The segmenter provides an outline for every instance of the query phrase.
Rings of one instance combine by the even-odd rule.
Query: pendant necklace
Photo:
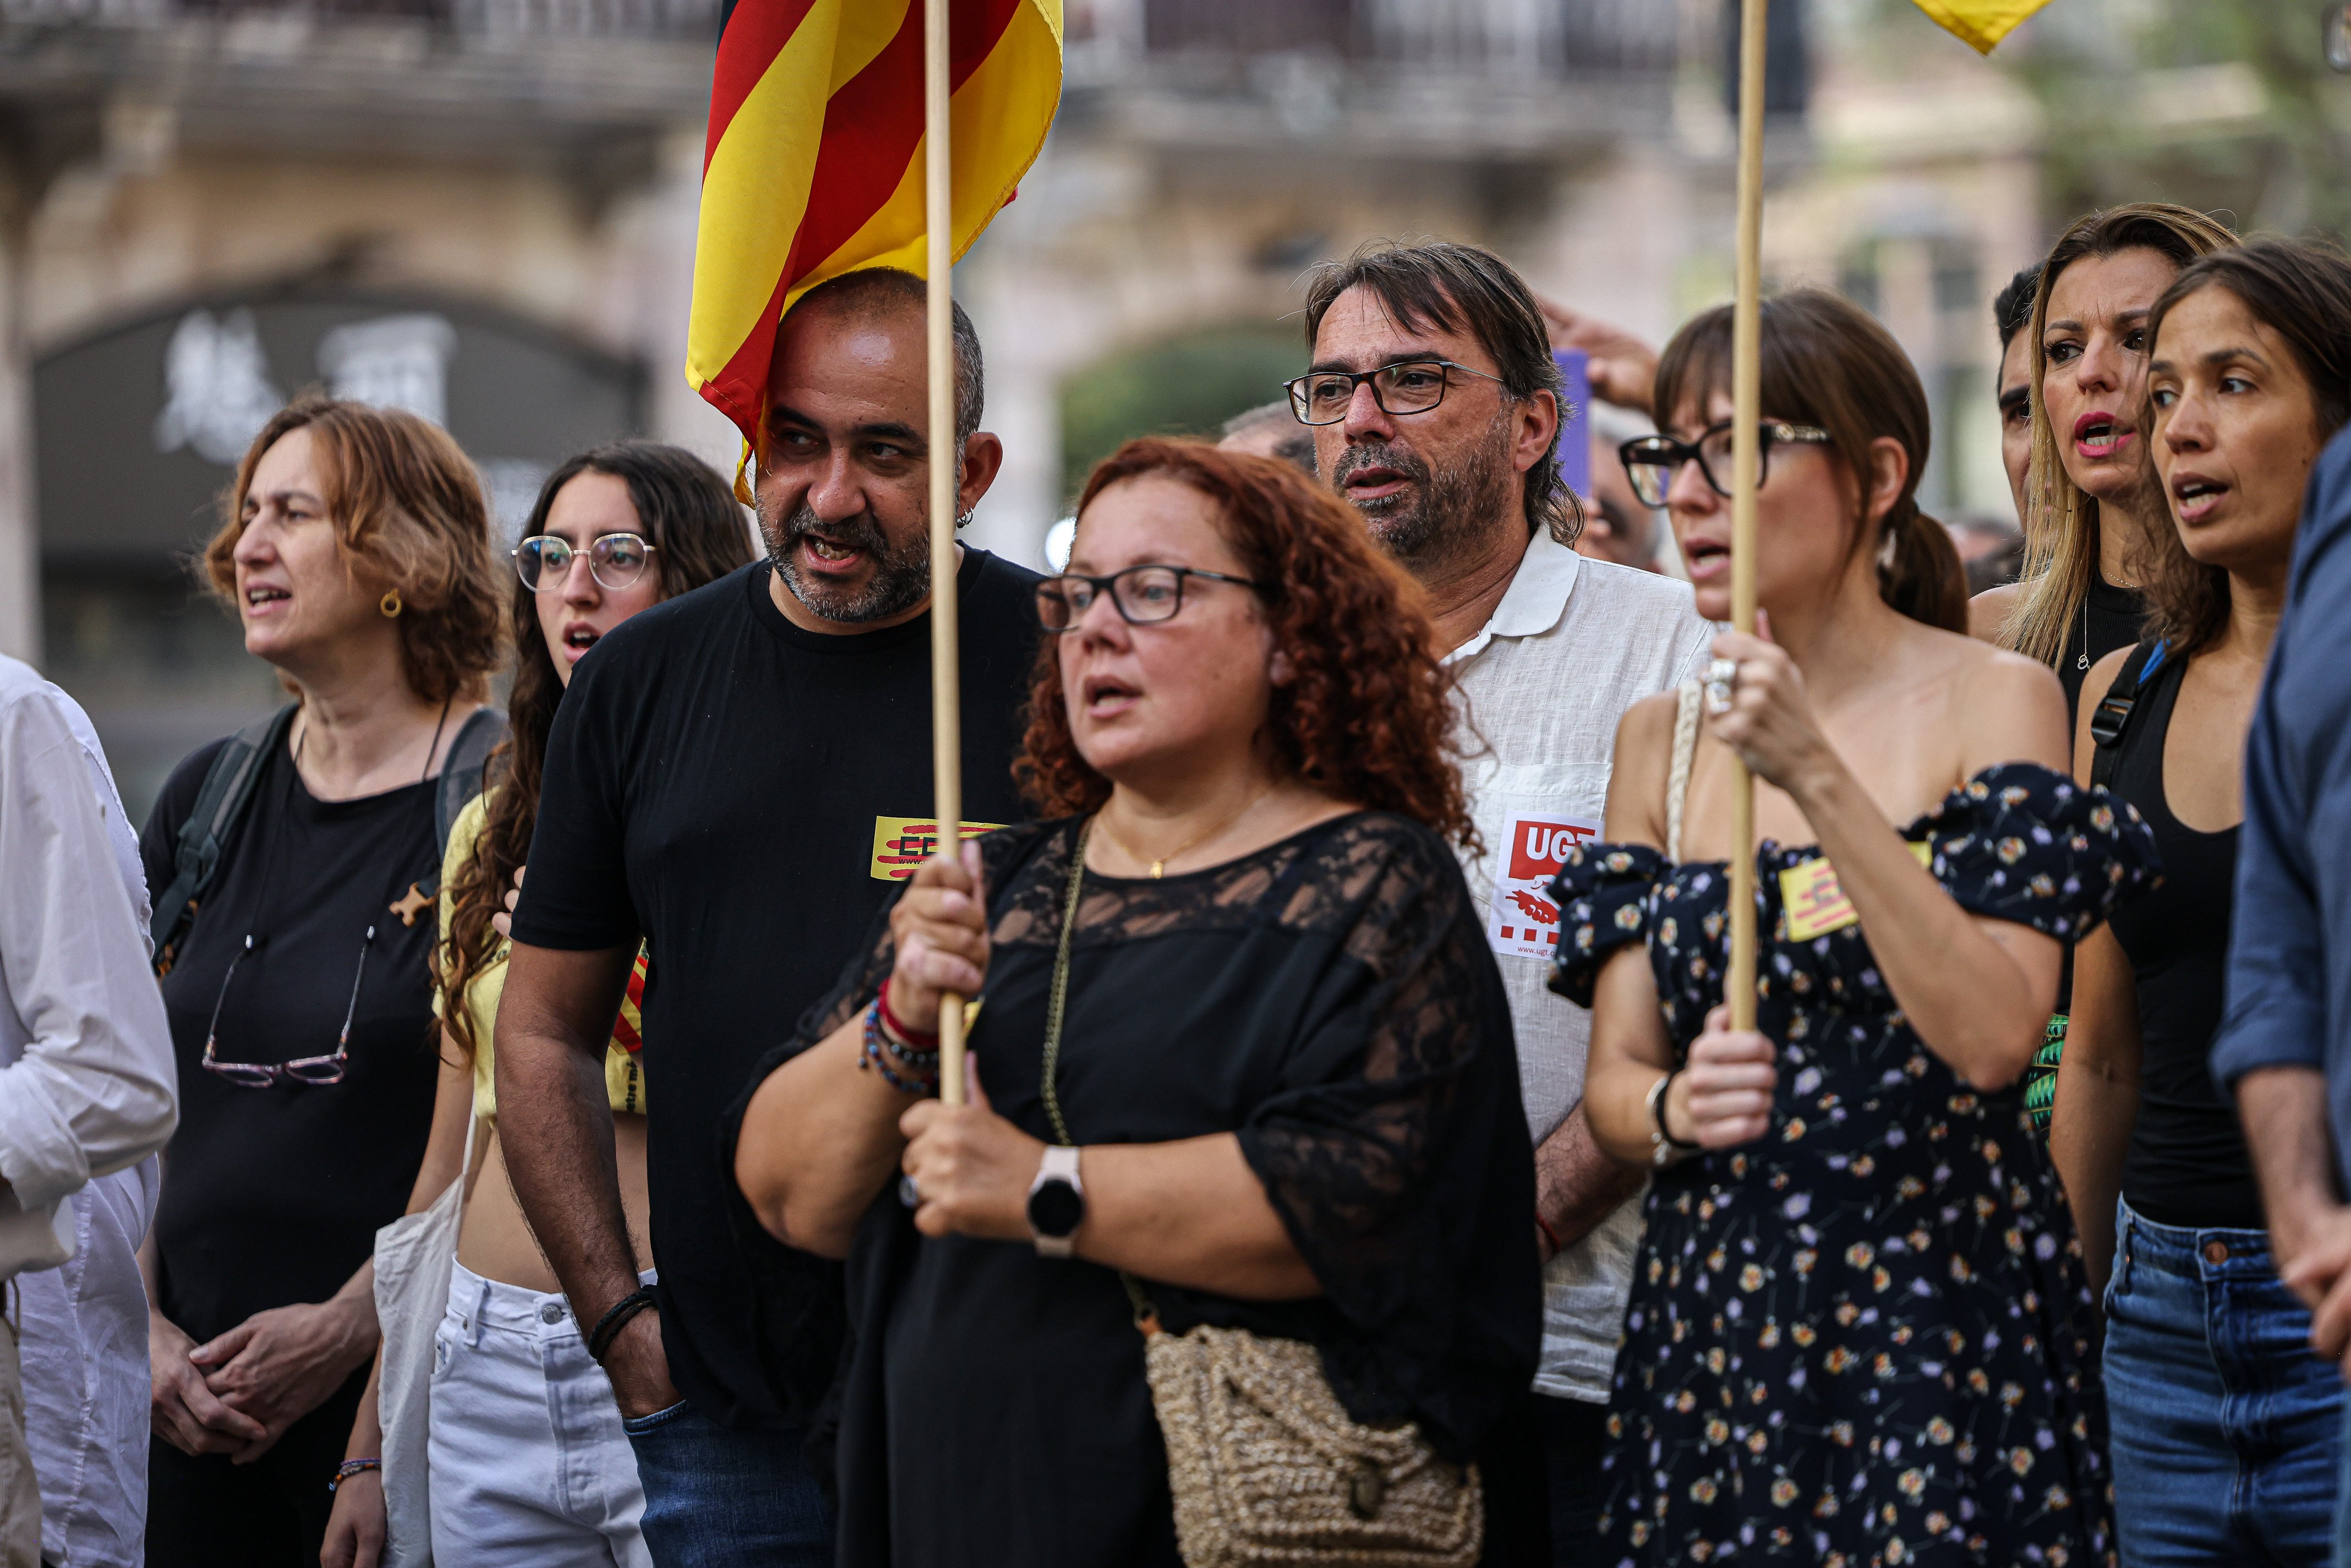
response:
[[[1108,824],[1104,813],[1098,811],[1093,821],[1112,843],[1132,861],[1148,865],[1148,874],[1153,881],[1162,879],[1166,863],[1230,828],[1272,792],[1274,785],[1270,784],[1236,811],[1163,856],[1155,858],[1140,854],[1128,846]]]
[[[2083,606],[2082,651],[2077,659],[2077,669],[2085,673],[2091,666],[2089,653],[2089,602],[2086,591]]]

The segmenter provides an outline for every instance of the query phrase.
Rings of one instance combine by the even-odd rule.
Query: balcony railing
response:
[[[151,28],[185,22],[239,24],[411,23],[463,36],[488,38],[557,37],[638,37],[702,41],[716,37],[720,0],[0,0],[0,26],[79,25]]]
[[[1320,55],[1360,67],[1420,69],[1488,77],[1548,77],[1588,73],[1663,73],[1674,68],[1677,40],[1677,7],[1662,0],[1093,0],[1082,8],[1105,27],[1131,22],[1139,5],[1141,43],[1148,54],[1250,56],[1282,53]]]

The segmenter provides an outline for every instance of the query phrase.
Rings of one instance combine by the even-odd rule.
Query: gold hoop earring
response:
[[[401,595],[397,588],[384,593],[379,604],[380,612],[386,618],[396,619],[402,612],[404,605]]]

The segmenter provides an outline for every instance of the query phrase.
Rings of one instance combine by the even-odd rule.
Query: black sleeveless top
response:
[[[2136,591],[2108,583],[2094,566],[2085,605],[2076,617],[2053,666],[2067,696],[2069,725],[2077,716],[2081,691],[2089,670],[2108,653],[2137,643],[2146,612],[2142,599]]]
[[[2168,806],[2162,758],[2186,662],[2168,658],[2140,689],[2137,706],[2117,744],[2110,789],[2137,808],[2152,830],[2164,873],[2160,883],[2138,900],[2116,909],[2111,926],[2134,968],[2142,1046],[2140,1107],[2123,1170],[2123,1194],[2133,1208],[2155,1223],[2185,1228],[2262,1228],[2266,1221],[2238,1118],[2218,1094],[2209,1066],[2210,1051],[2220,1019],[2240,828],[2204,833],[2183,825]]]

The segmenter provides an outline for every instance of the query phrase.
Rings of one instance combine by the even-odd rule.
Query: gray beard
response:
[[[927,538],[904,549],[894,547],[871,513],[821,524],[804,499],[789,517],[778,524],[763,503],[758,508],[758,522],[769,558],[780,580],[810,612],[826,620],[850,625],[869,622],[898,615],[920,603],[930,589],[930,563]],[[847,591],[826,582],[806,580],[792,561],[793,546],[817,530],[836,542],[862,549],[873,564],[873,575],[861,590]]]
[[[1347,476],[1364,467],[1390,467],[1416,483],[1395,497],[1355,505],[1377,543],[1416,578],[1432,579],[1459,559],[1473,559],[1480,550],[1496,512],[1511,508],[1518,477],[1510,465],[1508,421],[1497,418],[1483,440],[1455,465],[1435,468],[1405,448],[1382,444],[1350,447],[1334,465],[1329,482],[1342,492]]]

